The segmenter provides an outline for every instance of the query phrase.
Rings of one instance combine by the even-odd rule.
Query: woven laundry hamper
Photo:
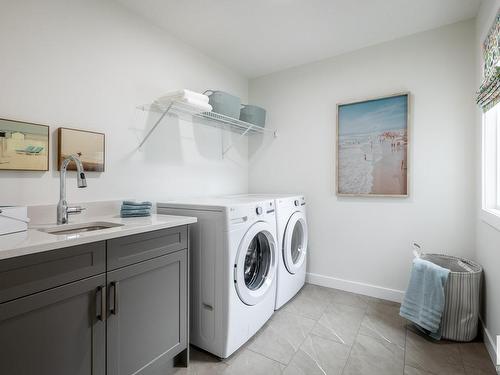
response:
[[[467,259],[447,255],[426,253],[420,253],[418,250],[416,255],[437,265],[450,270],[445,290],[445,305],[441,323],[441,328],[442,338],[457,341],[461,341],[465,342],[473,340],[477,336],[482,275],[482,267],[477,263]],[[419,246],[415,244],[415,248],[420,250]]]

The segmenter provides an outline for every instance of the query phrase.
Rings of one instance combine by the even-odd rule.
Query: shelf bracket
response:
[[[224,149],[222,153],[222,157],[224,157],[227,153],[233,146],[235,142],[239,142],[249,131],[253,129],[253,126],[249,126],[238,138],[237,141],[233,142],[225,149]]]
[[[152,127],[148,132],[145,137],[140,144],[139,143],[138,149],[140,149],[161,122],[170,110],[173,105],[173,102],[171,102],[168,106],[155,123]]]

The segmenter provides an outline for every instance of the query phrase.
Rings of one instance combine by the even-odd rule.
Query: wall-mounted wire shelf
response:
[[[138,109],[145,111],[156,112],[161,114],[155,123],[140,143],[139,150],[162,121],[166,115],[172,115],[180,117],[188,116],[192,116],[192,118],[202,120],[199,123],[239,133],[241,137],[249,135],[261,134],[266,135],[271,135],[277,138],[277,131],[274,129],[270,129],[246,122],[213,112],[199,112],[195,107],[183,102],[173,101],[167,104],[161,104],[156,102],[150,105],[139,106]],[[227,153],[232,146],[232,144],[223,151],[223,155]]]

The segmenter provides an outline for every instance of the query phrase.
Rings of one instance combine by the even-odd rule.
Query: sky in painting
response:
[[[407,95],[401,95],[392,97],[344,105],[339,106],[339,111],[338,115],[339,121],[339,136],[348,135],[363,134],[387,131],[406,128],[407,124]]]
[[[0,132],[4,131],[11,132],[19,132],[27,134],[42,135],[48,137],[49,129],[47,126],[40,125],[20,122],[8,120],[0,119]]]

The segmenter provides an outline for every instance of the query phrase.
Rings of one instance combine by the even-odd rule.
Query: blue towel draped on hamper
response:
[[[133,217],[146,217],[151,215],[152,203],[147,201],[143,202],[123,201],[121,208],[120,215],[122,218]]]
[[[441,332],[440,328],[445,304],[445,288],[450,270],[439,266],[429,261],[416,257],[413,261],[413,266],[411,271],[410,280],[400,311],[400,315],[416,324],[433,338],[437,340],[441,338]]]

